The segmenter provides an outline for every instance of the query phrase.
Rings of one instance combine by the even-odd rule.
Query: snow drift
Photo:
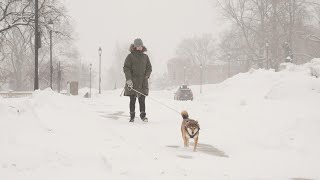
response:
[[[191,86],[195,97],[194,101],[182,102],[173,100],[173,91],[152,91],[149,96],[177,110],[187,110],[191,117],[199,121],[201,129],[199,152],[193,153],[191,148],[183,148],[179,128],[181,121],[180,115],[147,97],[147,110],[150,122],[146,124],[141,122],[136,118],[135,124],[128,124],[128,98],[118,96],[122,90],[106,91],[101,95],[95,94],[93,98],[87,100],[81,96],[76,97],[60,95],[50,90],[35,92],[31,97],[15,99],[0,99],[0,179],[120,179],[207,179],[287,179],[294,178],[319,179],[320,146],[319,142],[320,132],[320,88],[319,69],[320,59],[315,59],[309,63],[301,65],[284,64],[281,72],[259,69],[237,75],[219,84],[203,86],[203,93],[199,94],[199,86]]]

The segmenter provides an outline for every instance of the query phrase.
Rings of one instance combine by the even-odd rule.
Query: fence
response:
[[[27,97],[32,95],[34,91],[0,91],[0,96],[4,98],[16,98]],[[68,93],[59,93],[62,94],[66,95]]]
[[[0,91],[0,96],[6,98],[15,98],[26,97],[32,95],[33,91],[2,91],[1,93]]]

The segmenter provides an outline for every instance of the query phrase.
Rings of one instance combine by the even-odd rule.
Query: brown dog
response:
[[[195,153],[198,142],[200,127],[197,121],[193,120],[194,119],[189,119],[189,115],[188,115],[187,111],[182,111],[181,113],[183,120],[181,125],[181,129],[182,137],[184,142],[184,146],[187,147],[189,146],[189,139],[192,138],[194,139],[194,151]]]

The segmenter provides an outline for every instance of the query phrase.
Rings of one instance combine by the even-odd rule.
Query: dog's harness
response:
[[[189,130],[188,132],[187,127],[185,127],[185,129],[188,134],[190,138],[194,138],[199,132],[200,128],[199,127],[197,131],[194,135],[190,135]]]

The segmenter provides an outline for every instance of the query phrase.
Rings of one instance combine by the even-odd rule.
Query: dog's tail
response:
[[[189,117],[188,112],[186,111],[182,111],[181,114],[183,119],[188,119]]]

